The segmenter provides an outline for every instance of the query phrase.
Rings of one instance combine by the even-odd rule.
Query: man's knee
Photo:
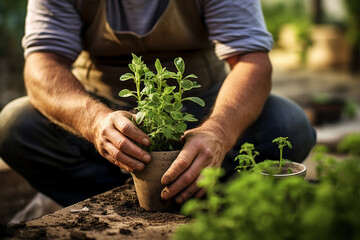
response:
[[[288,99],[277,96],[272,96],[264,107],[268,110],[264,111],[271,111],[266,118],[268,126],[266,134],[272,138],[267,140],[269,141],[279,136],[288,137],[292,145],[292,149],[287,149],[285,152],[285,157],[293,161],[300,162],[304,160],[316,142],[316,134],[303,110],[295,103]],[[277,149],[277,145],[273,144],[275,148]]]
[[[8,153],[16,151],[18,143],[23,140],[23,136],[30,136],[33,126],[33,116],[36,111],[32,106],[29,101],[27,97],[23,97],[15,100],[11,102],[4,107],[0,113],[0,154],[5,160]]]

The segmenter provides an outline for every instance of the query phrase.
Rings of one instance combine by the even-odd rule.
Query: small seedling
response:
[[[255,157],[259,155],[259,152],[255,150],[254,144],[245,142],[247,143],[242,144],[239,154],[234,160],[235,161],[239,161],[239,165],[234,169],[237,170],[239,172],[251,169],[256,165]]]
[[[278,173],[281,173],[282,167],[285,166],[286,162],[290,162],[293,165],[292,161],[288,159],[284,159],[283,156],[283,150],[285,146],[289,147],[290,150],[292,147],[291,143],[287,139],[289,138],[287,137],[279,137],[275,139],[271,142],[278,144],[278,146],[280,154],[279,159],[279,166]],[[291,169],[289,169],[290,171],[291,171]]]
[[[287,137],[277,137],[272,142],[277,144],[280,152],[279,160],[266,160],[257,165],[256,160],[255,162],[255,157],[259,155],[259,151],[255,151],[254,144],[245,142],[241,147],[239,154],[233,161],[239,161],[238,166],[234,169],[239,172],[247,170],[252,170],[257,172],[261,172],[265,171],[271,173],[281,173],[283,167],[285,166],[286,162],[288,162],[293,165],[292,161],[288,159],[283,158],[283,150],[285,146],[292,148],[291,144]],[[274,170],[274,166],[278,166],[278,170]],[[292,173],[292,169],[288,169],[288,173]]]

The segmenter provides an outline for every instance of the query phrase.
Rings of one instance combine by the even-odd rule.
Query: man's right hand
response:
[[[143,146],[150,146],[150,140],[148,136],[138,128],[135,125],[135,124],[130,120],[136,116],[128,112],[124,111],[115,111],[99,116],[94,123],[93,132],[94,134],[92,140],[99,153],[105,158],[114,164],[127,171],[132,172],[139,171],[145,168],[144,163],[150,162],[151,158],[150,154],[145,151],[134,143],[137,143]]]

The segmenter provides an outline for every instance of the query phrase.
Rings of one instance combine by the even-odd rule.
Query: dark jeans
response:
[[[93,145],[85,140],[74,136],[51,122],[36,110],[29,102],[28,98],[24,97],[9,103],[0,114],[0,156],[6,161],[9,166],[19,173],[35,188],[64,206],[72,204],[111,189],[122,184],[130,176],[121,172],[118,167],[112,164],[97,153]],[[301,109],[291,101],[277,96],[270,96],[265,105],[262,113],[256,121],[239,139],[238,143],[227,155],[223,165],[228,175],[232,174],[236,165],[234,158],[238,154],[241,144],[245,142],[254,143],[256,150],[261,153],[257,160],[270,159],[277,159],[279,154],[277,146],[271,141],[278,136],[288,136],[293,146],[291,150],[285,149],[284,157],[299,162],[303,161],[315,143],[315,132]],[[208,113],[214,97],[205,99],[208,107],[204,108],[199,108],[191,103],[186,106],[186,110],[200,119]]]

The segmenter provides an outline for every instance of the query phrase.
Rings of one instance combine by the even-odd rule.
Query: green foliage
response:
[[[360,156],[360,133],[353,133],[344,137],[344,139],[339,143],[338,148],[337,148],[339,152],[348,153],[352,155],[359,156]]]
[[[234,161],[239,161],[239,163],[237,167],[234,169],[237,170],[239,172],[251,169],[256,165],[255,157],[260,154],[259,153],[259,152],[255,150],[254,144],[245,142],[247,143],[242,144],[238,157],[237,155]]]
[[[351,44],[359,44],[360,42],[360,33],[359,29],[360,23],[360,14],[359,16],[360,8],[360,1],[358,0],[344,0],[345,6],[347,10],[347,26],[348,28],[347,33],[349,40]]]
[[[137,89],[134,92],[128,89],[124,89],[119,92],[119,97],[136,97],[138,105],[136,109],[138,112],[135,121],[139,128],[147,134],[148,134],[152,142],[152,144],[148,150],[172,150],[179,147],[179,140],[187,129],[186,121],[198,121],[193,115],[181,111],[184,101],[191,101],[201,106],[205,105],[204,101],[197,97],[183,97],[183,93],[194,88],[200,88],[199,84],[191,79],[198,78],[193,73],[184,77],[185,68],[185,64],[182,58],[177,58],[173,61],[178,72],[172,72],[163,67],[159,59],[155,61],[156,74],[150,70],[142,60],[133,53],[133,59],[129,67],[132,73],[127,73],[119,77],[121,81],[133,80]],[[178,86],[169,85],[167,80],[173,80]]]
[[[208,198],[202,200],[196,199],[186,203],[182,208],[195,219],[192,223],[180,227],[172,238],[176,240],[203,239],[208,240],[258,239],[271,240],[276,239],[280,240],[285,239],[324,239],[328,240],[339,239],[360,239],[360,219],[358,215],[360,211],[360,157],[352,157],[344,161],[329,161],[324,147],[318,147],[315,153],[316,160],[322,170],[318,184],[309,183],[301,178],[289,178],[277,181],[273,178],[268,178],[252,172],[245,172],[239,175],[234,179],[226,183],[216,183]],[[204,181],[210,181],[216,178],[215,174],[206,174]]]
[[[279,161],[279,166],[278,173],[281,173],[282,167],[288,162],[292,163],[291,160],[283,158],[283,148],[286,146],[291,149],[292,147],[291,143],[287,139],[289,138],[287,137],[279,137],[275,139],[271,142],[278,144],[279,152],[280,152]]]
[[[311,23],[309,14],[306,9],[304,0],[294,0],[292,1],[281,1],[276,2],[270,1],[262,1],[262,8],[267,27],[269,31],[273,36],[275,41],[277,41],[279,36],[280,29],[286,24],[293,24],[297,26],[299,39],[304,39],[302,40],[308,41],[308,32],[310,23]]]
[[[359,108],[358,104],[355,101],[351,100],[347,100],[345,104],[345,107],[344,112],[346,116],[350,119],[354,119],[356,117],[358,108]]]
[[[305,6],[305,1],[301,0],[283,1],[266,1],[262,0],[262,8],[267,27],[269,31],[273,36],[276,46],[279,39],[280,31],[285,25],[290,25],[294,26],[296,33],[296,38],[298,43],[301,47],[301,51],[299,51],[301,62],[304,64],[306,60],[306,53],[308,48],[312,45],[312,41],[310,36],[311,24],[312,24],[310,15]]]
[[[277,137],[272,142],[277,144],[280,152],[279,160],[266,160],[260,163],[256,164],[255,157],[260,154],[255,150],[254,145],[250,143],[244,143],[241,147],[239,154],[233,161],[239,161],[238,166],[234,169],[239,172],[243,171],[250,170],[257,172],[265,172],[271,174],[271,175],[281,173],[283,167],[285,166],[286,162],[292,163],[292,161],[288,159],[283,158],[283,150],[285,146],[292,148],[291,144],[287,137]]]
[[[2,40],[0,42],[0,56],[7,59],[11,65],[18,63],[17,65],[22,65],[23,63],[21,60],[23,59],[22,55],[21,40],[24,32],[24,28],[26,9],[26,5],[27,1],[23,0],[17,1],[0,1],[0,35],[2,36]]]

